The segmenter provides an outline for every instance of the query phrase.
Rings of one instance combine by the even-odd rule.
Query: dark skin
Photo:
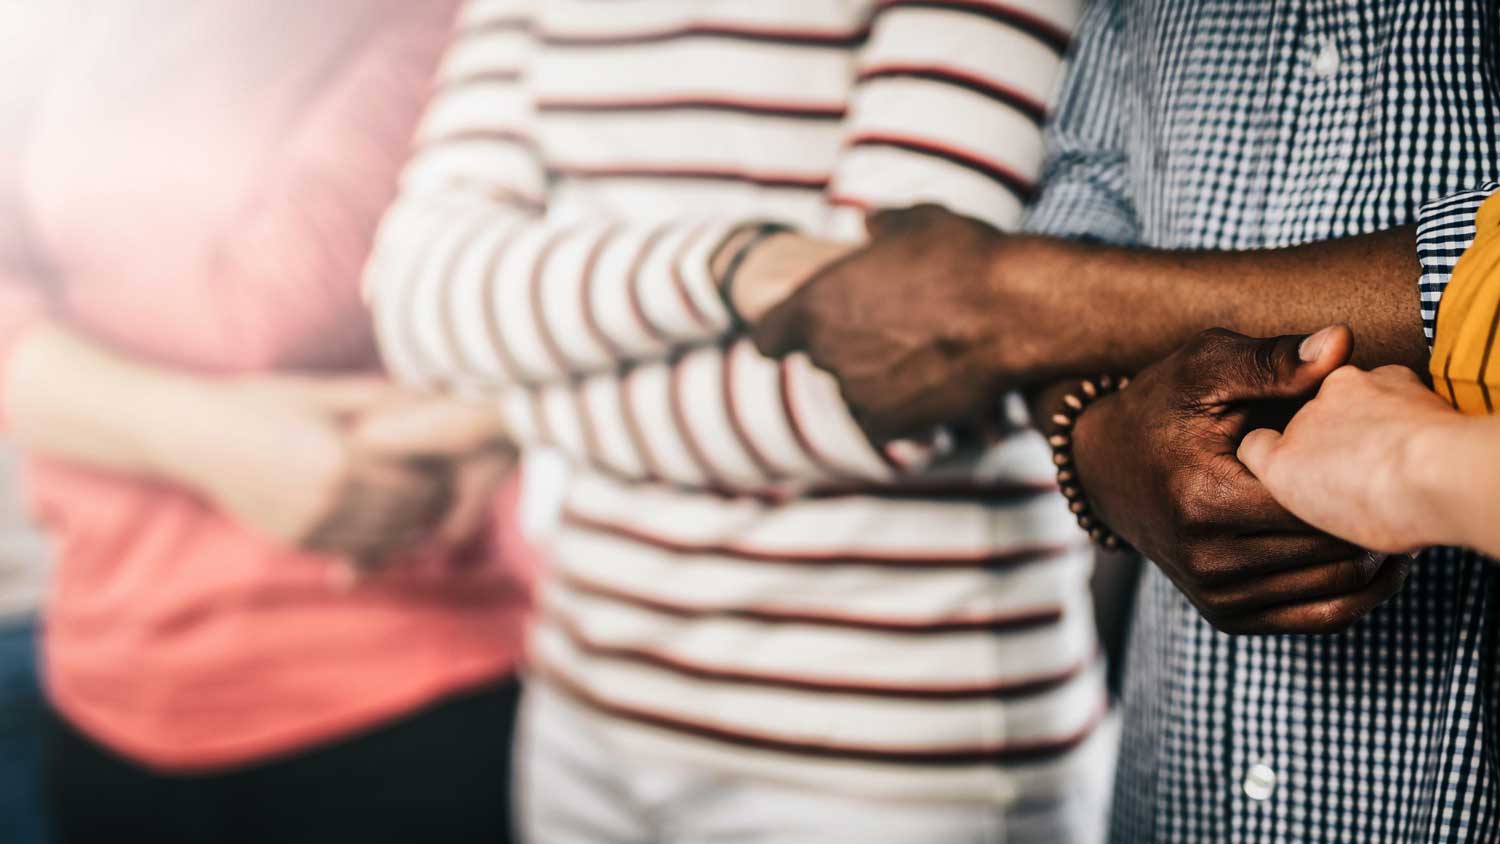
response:
[[[1338,364],[1305,372],[1286,368],[1286,341],[1204,338],[1173,354],[1204,330],[1218,325],[1252,337],[1300,336],[1334,323],[1347,324],[1360,339],[1357,352],[1344,347],[1340,355],[1363,368],[1396,363],[1420,369],[1428,356],[1413,285],[1420,272],[1411,227],[1287,249],[1237,252],[1176,252],[1108,247],[1029,236],[1011,236],[931,205],[872,216],[870,243],[822,272],[758,321],[754,335],[762,351],[777,356],[801,350],[838,377],[856,417],[877,442],[983,418],[998,393],[1027,388],[1048,417],[1070,375],[1140,372],[1126,393],[1097,403],[1081,416],[1075,433],[1074,456],[1084,490],[1101,519],[1152,557],[1216,626],[1238,633],[1330,632],[1345,628],[1401,585],[1405,562],[1373,563],[1348,546],[1296,522],[1233,457],[1251,414],[1286,413]]]
[[[1285,511],[1235,456],[1243,434],[1264,424],[1276,424],[1288,407],[1311,399],[1324,377],[1347,361],[1353,342],[1343,327],[1319,335],[1318,354],[1311,362],[1298,357],[1304,335],[1256,339],[1218,329],[1199,334],[1167,358],[1143,371],[1127,389],[1098,402],[1080,417],[1074,431],[1077,480],[1087,490],[1097,515],[1160,566],[1213,626],[1228,633],[1330,633],[1343,629],[1395,593],[1405,581],[1408,559],[1370,554],[1312,528]]]

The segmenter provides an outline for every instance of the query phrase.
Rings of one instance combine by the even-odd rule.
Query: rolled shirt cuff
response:
[[[1474,242],[1477,233],[1476,216],[1481,205],[1500,188],[1500,182],[1488,182],[1474,189],[1442,197],[1423,206],[1418,212],[1417,251],[1422,270],[1419,285],[1423,326],[1430,347],[1435,340],[1439,307],[1459,260]]]

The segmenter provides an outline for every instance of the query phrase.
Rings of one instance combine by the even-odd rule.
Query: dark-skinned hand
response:
[[[928,433],[934,426],[973,421],[993,407],[997,395],[1021,379],[1036,379],[1045,350],[1025,338],[1036,336],[1038,307],[1029,306],[1022,285],[997,286],[992,276],[1002,264],[995,256],[1011,239],[992,227],[929,204],[908,209],[875,213],[868,218],[869,243],[827,267],[755,322],[754,339],[762,352],[774,358],[805,351],[813,363],[838,378],[845,400],[866,432],[875,442]]]
[[[1339,326],[1313,335],[1255,339],[1222,330],[1205,331],[1177,352],[1139,374],[1126,390],[1096,402],[1080,416],[1074,429],[1074,471],[1096,516],[1158,565],[1216,629],[1235,634],[1327,634],[1345,630],[1402,587],[1410,560],[1371,554],[1308,526],[1282,508],[1235,456],[1242,436],[1252,428],[1274,426],[1314,394],[1325,377],[1347,361],[1353,348],[1349,329]]]

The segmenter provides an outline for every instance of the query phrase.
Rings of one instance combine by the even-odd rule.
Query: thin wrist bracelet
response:
[[[1058,486],[1082,529],[1087,532],[1094,543],[1110,551],[1129,551],[1131,545],[1102,522],[1094,513],[1082,489],[1073,455],[1074,431],[1077,420],[1087,407],[1100,399],[1124,389],[1129,383],[1129,378],[1101,375],[1080,381],[1078,389],[1064,396],[1061,408],[1050,419],[1054,431],[1048,438],[1057,472]]]
[[[741,266],[754,248],[770,237],[792,230],[790,226],[778,223],[767,222],[754,225],[754,232],[741,243],[730,259],[723,274],[717,281],[718,291],[734,330],[743,330],[748,328],[748,323],[740,313],[733,300],[733,286]]]

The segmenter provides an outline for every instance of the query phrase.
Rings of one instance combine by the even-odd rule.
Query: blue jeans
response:
[[[0,624],[0,841],[9,844],[41,844],[46,840],[42,792],[41,750],[45,718],[36,660],[36,625],[31,619]]]

